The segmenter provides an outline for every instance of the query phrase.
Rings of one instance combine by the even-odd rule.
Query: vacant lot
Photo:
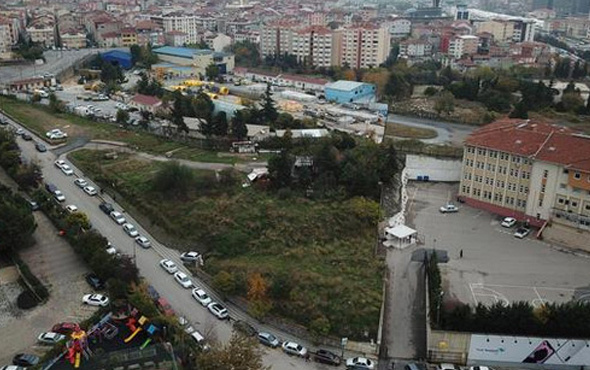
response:
[[[263,293],[271,302],[270,312],[286,317],[321,332],[361,338],[367,331],[370,337],[375,335],[379,319],[381,292],[382,263],[373,257],[375,230],[378,208],[376,203],[359,198],[320,202],[285,194],[280,197],[267,191],[240,187],[243,178],[224,173],[219,181],[212,171],[197,171],[191,188],[182,194],[154,191],[154,178],[163,164],[139,160],[128,154],[113,161],[104,161],[102,153],[84,150],[70,154],[70,158],[82,169],[96,179],[117,183],[117,190],[147,221],[174,237],[178,248],[196,248],[206,253],[205,268],[228,294],[246,296],[249,280],[255,272],[263,276]]]

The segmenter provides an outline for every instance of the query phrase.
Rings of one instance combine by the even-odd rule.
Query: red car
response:
[[[55,325],[53,327],[51,331],[57,333],[65,335],[68,335],[77,330],[79,330],[79,328],[78,324],[70,322],[63,322]]]
[[[159,310],[167,316],[172,316],[176,314],[168,302],[165,298],[162,297],[157,300],[157,306]]]

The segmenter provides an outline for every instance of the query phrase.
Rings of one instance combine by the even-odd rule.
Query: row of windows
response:
[[[502,203],[504,198],[501,193],[494,193],[490,191],[482,190],[474,187],[472,196],[478,197],[482,199],[491,201],[493,196],[494,202]],[[514,197],[506,196],[505,201],[506,205],[514,206],[516,204],[517,207],[522,207],[522,208],[526,207],[526,200],[518,199]],[[469,194],[471,190],[471,186],[462,186],[462,194]]]
[[[576,208],[577,208],[579,204],[578,202],[580,201],[576,200],[569,200],[562,197],[559,197],[557,201],[559,205],[571,205],[571,207]],[[586,204],[584,207],[584,208],[586,211],[590,211],[590,204]]]
[[[476,153],[481,156],[488,156],[491,158],[496,158],[500,157],[501,160],[509,160],[511,156],[509,153],[499,152],[495,150],[480,148],[476,149],[475,147],[467,147],[467,153]],[[527,158],[523,158],[519,156],[512,156],[511,160],[514,163],[518,163],[529,164],[533,162]]]

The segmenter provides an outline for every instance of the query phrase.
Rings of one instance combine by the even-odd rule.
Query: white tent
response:
[[[416,237],[417,231],[402,224],[400,224],[394,227],[389,227],[385,228],[385,236],[386,240],[384,243],[385,246],[398,248],[401,249],[408,247],[416,241]]]

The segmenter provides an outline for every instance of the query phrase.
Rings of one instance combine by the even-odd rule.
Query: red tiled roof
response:
[[[473,132],[466,140],[465,144],[501,151],[532,158],[538,160],[562,165],[566,167],[590,173],[590,136],[585,135],[566,127],[535,121],[516,119],[502,119],[479,129]]]
[[[148,106],[156,106],[160,104],[161,104],[161,102],[158,98],[151,96],[140,94],[136,94],[132,99],[135,103]]]

